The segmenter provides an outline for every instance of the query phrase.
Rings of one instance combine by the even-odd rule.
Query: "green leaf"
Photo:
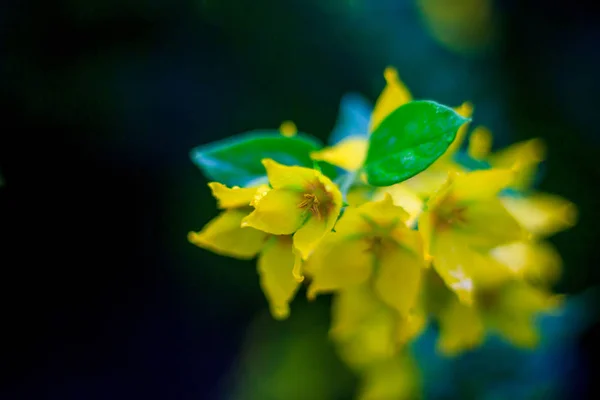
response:
[[[265,181],[266,172],[261,162],[263,158],[270,158],[284,165],[297,165],[312,168],[313,162],[310,157],[310,153],[319,149],[323,146],[315,139],[307,135],[299,134],[292,137],[285,137],[275,130],[261,130],[241,134],[221,141],[198,147],[192,150],[190,154],[192,160],[202,171],[209,180],[216,181],[229,186],[245,186],[249,184]]]
[[[363,167],[369,183],[374,186],[389,186],[403,181],[417,174],[425,169],[443,154],[454,139],[460,126],[470,120],[461,116],[452,109],[432,101],[412,101],[398,108],[387,117],[371,135],[367,156]]]

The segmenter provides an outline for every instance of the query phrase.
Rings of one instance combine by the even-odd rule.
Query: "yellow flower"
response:
[[[317,170],[296,166],[285,166],[270,159],[263,160],[272,189],[264,192],[253,202],[254,210],[242,220],[242,227],[251,227],[275,235],[293,235],[293,244],[300,257],[304,260],[311,254],[323,237],[333,229],[342,207],[342,195],[338,188],[332,181]],[[302,281],[301,273],[296,266],[294,274],[297,280]]]
[[[467,132],[468,124],[463,124],[459,129],[455,139],[443,155],[427,169],[404,182],[389,187],[379,188],[374,191],[370,192],[370,197],[363,200],[379,200],[387,193],[391,194],[395,204],[404,208],[410,213],[409,226],[413,225],[421,211],[423,199],[431,195],[447,178],[449,172],[461,172],[465,170],[452,160],[453,154],[460,149]],[[330,147],[311,153],[311,157],[316,160],[324,161],[349,171],[357,171],[362,167],[368,148],[368,137],[363,135],[349,137]],[[399,77],[395,68],[387,67],[384,73],[386,85],[377,101],[371,116],[370,133],[391,113],[399,107],[412,100],[411,94]],[[464,117],[471,118],[473,111],[472,103],[466,102],[454,110]],[[358,200],[357,196],[353,193],[354,200]]]
[[[356,369],[362,369],[368,366],[393,357],[399,349],[399,344],[396,339],[398,326],[396,314],[376,297],[367,285],[355,285],[339,291],[334,298],[332,306],[332,320],[330,332],[330,336],[335,342],[341,357],[345,363]]]
[[[500,199],[506,208],[517,220],[520,224],[537,238],[544,238],[575,225],[577,218],[577,209],[575,205],[562,197],[545,193],[534,193],[522,196],[504,196]]]
[[[473,306],[466,305],[459,301],[455,294],[449,291],[438,274],[430,270],[424,277],[424,286],[423,297],[426,309],[438,321],[440,332],[437,347],[440,352],[447,355],[455,355],[463,351],[473,349],[482,343],[487,333],[493,333],[499,335],[518,347],[534,347],[538,341],[538,334],[535,323],[535,318],[539,313],[551,311],[559,304],[560,296],[552,296],[543,290],[529,285],[525,282],[517,280],[508,280],[497,286],[485,288],[475,292]]]
[[[539,139],[532,139],[517,143],[494,153],[490,153],[493,139],[492,133],[486,128],[482,126],[478,126],[472,132],[469,139],[468,154],[474,159],[488,162],[493,168],[506,169],[513,169],[516,173],[514,179],[511,183],[510,187],[518,190],[530,190],[539,163],[545,159],[545,147],[543,141]]]
[[[515,172],[515,179],[509,186],[522,192],[511,195],[501,195],[500,200],[509,213],[514,217],[521,226],[531,234],[529,240],[502,245],[492,251],[492,255],[496,260],[510,268],[517,276],[537,285],[541,284],[545,286],[555,283],[561,272],[562,261],[557,251],[548,243],[541,240],[555,233],[573,226],[577,219],[577,210],[574,204],[558,196],[532,191],[532,184],[538,165],[544,158],[544,145],[538,138],[521,142],[495,153],[490,154],[492,135],[490,131],[483,127],[477,127],[471,134],[469,142],[469,154],[472,158],[489,162],[492,166],[512,168]]]
[[[549,286],[555,283],[559,278],[562,271],[562,261],[560,256],[551,244],[543,239],[557,232],[573,226],[577,218],[577,209],[572,203],[558,196],[542,193],[534,193],[530,195],[518,196],[505,196],[500,199],[505,207],[526,230],[532,234],[530,240],[512,243],[493,249],[491,253],[496,260],[506,265],[518,276],[537,285]]]
[[[418,232],[409,229],[405,224],[408,214],[401,208],[394,205],[391,196],[387,195],[383,200],[376,202],[369,202],[358,207],[347,207],[336,227],[336,232],[329,235],[323,243],[307,261],[305,268],[312,278],[308,291],[309,298],[314,298],[317,293],[342,290],[357,285],[366,284],[371,287],[377,298],[405,319],[410,318],[410,312],[417,298],[420,288],[420,277],[424,265],[421,240]]]
[[[488,286],[506,279],[510,276],[510,270],[502,264],[493,259],[487,252],[494,247],[525,239],[527,234],[503,205],[497,197],[498,193],[512,181],[514,173],[510,170],[491,169],[453,175],[427,202],[427,211],[422,213],[418,222],[418,228],[423,238],[426,255],[432,258],[434,267],[445,282],[459,297],[464,302],[471,303],[473,289],[478,285]]]
[[[190,242],[200,247],[222,255],[243,259],[251,259],[258,255],[258,261],[257,265],[261,286],[269,302],[271,313],[276,319],[285,319],[289,314],[289,303],[293,298],[299,285],[293,277],[294,256],[291,236],[274,236],[253,228],[242,228],[242,220],[252,212],[251,203],[268,188],[264,186],[256,188],[241,188],[237,187],[229,188],[217,182],[211,182],[209,186],[218,203],[218,207],[224,210],[221,214],[208,223],[200,232],[189,232],[188,237]]]
[[[382,400],[386,399],[403,400],[413,400],[421,398],[421,382],[418,367],[408,352],[399,355],[393,358],[371,366],[361,373],[361,382],[359,386],[357,399],[361,400]]]
[[[286,137],[292,137],[296,135],[297,133],[297,128],[293,121],[284,121],[280,126],[279,130],[282,135]]]

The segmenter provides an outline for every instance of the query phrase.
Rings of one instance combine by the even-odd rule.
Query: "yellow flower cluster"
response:
[[[342,358],[364,377],[362,398],[395,398],[414,380],[398,378],[392,371],[409,371],[403,351],[407,343],[422,333],[428,321],[434,321],[439,327],[438,349],[445,354],[453,354],[478,346],[488,332],[495,332],[518,346],[535,346],[538,336],[533,322],[536,313],[552,310],[560,300],[548,290],[560,274],[561,259],[545,238],[574,224],[577,212],[573,204],[559,197],[533,191],[532,179],[545,151],[538,139],[517,144],[496,153],[490,153],[492,136],[484,127],[476,127],[469,137],[468,154],[471,159],[485,164],[487,168],[471,171],[455,161],[455,155],[465,140],[469,126],[463,125],[446,153],[426,170],[402,183],[382,188],[371,187],[359,176],[345,193],[318,170],[296,166],[286,166],[269,159],[262,160],[270,185],[245,188],[229,188],[215,182],[209,185],[223,212],[200,231],[188,234],[192,243],[220,254],[245,259],[257,256],[260,281],[274,317],[282,319],[289,315],[289,305],[305,275],[309,300],[321,293],[334,293],[331,336],[339,348]],[[325,161],[348,171],[357,171],[365,158],[368,145],[368,134],[348,137],[332,147],[311,154],[313,159]],[[387,83],[371,115],[370,132],[394,110],[411,100],[411,94],[401,82],[395,70],[388,68],[384,73]],[[474,108],[467,102],[454,110],[469,118]],[[293,134],[296,127],[287,123],[284,134]]]

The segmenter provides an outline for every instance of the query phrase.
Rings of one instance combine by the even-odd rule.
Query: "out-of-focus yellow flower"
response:
[[[497,334],[519,347],[532,347],[537,344],[538,334],[535,323],[535,317],[540,313],[552,311],[559,303],[561,297],[551,295],[542,289],[534,287],[523,281],[511,279],[498,285],[475,291],[473,305],[466,305],[458,300],[456,295],[449,290],[436,272],[431,269],[424,277],[424,288],[422,296],[427,312],[438,320],[440,332],[436,348],[443,354],[452,355],[475,348],[481,344],[487,334]]]
[[[515,194],[501,195],[500,200],[509,213],[514,217],[521,226],[531,234],[529,240],[502,245],[492,251],[492,256],[498,261],[510,268],[517,276],[537,285],[546,286],[555,283],[560,276],[562,261],[557,251],[549,244],[542,239],[576,224],[577,210],[574,204],[560,196],[531,191],[538,164],[545,158],[545,150],[542,140],[533,139],[518,143],[495,153],[491,153],[492,133],[486,127],[477,127],[471,134],[469,141],[469,155],[475,159],[489,162],[493,167],[512,168],[515,173],[515,179],[509,187],[521,191]]]
[[[512,182],[514,172],[510,170],[491,169],[453,175],[427,202],[427,211],[419,216],[418,228],[422,235],[426,254],[432,258],[434,267],[445,282],[458,296],[464,303],[471,303],[473,290],[477,285],[490,286],[510,277],[510,270],[487,254],[492,248],[527,238],[527,234],[503,205],[497,197],[498,193]]]
[[[415,337],[425,326],[426,320],[410,320],[408,328],[411,332],[407,335],[407,327],[394,310],[382,302],[368,285],[356,285],[340,291],[336,294],[332,307],[332,326],[329,334],[335,343],[341,358],[358,374],[361,382],[358,399],[414,399],[420,384],[417,371],[411,358],[403,349],[407,338]]]
[[[501,336],[516,346],[531,348],[536,346],[539,341],[539,334],[536,327],[535,318],[539,313],[550,312],[561,304],[562,296],[549,294],[545,290],[534,287],[520,280],[509,280],[499,287],[489,290],[483,290],[477,293],[476,300],[476,308],[482,320],[486,331],[493,332]]]
[[[291,121],[284,121],[280,126],[279,130],[282,135],[288,137],[292,137],[296,135],[298,130],[297,129],[296,125]]]
[[[336,343],[341,357],[347,364],[358,370],[390,358],[396,354],[400,346],[396,339],[398,326],[395,313],[377,298],[368,285],[354,285],[338,292],[334,298],[332,308],[332,322],[330,332],[330,336]]]
[[[418,367],[412,357],[407,353],[402,353],[393,358],[371,366],[361,373],[361,383],[358,390],[359,392],[357,398],[360,400],[381,400],[385,399],[404,400],[414,400],[422,397],[421,390],[421,382]]]
[[[286,166],[269,159],[263,160],[272,189],[263,191],[252,203],[255,208],[251,213],[242,220],[241,226],[254,228],[275,235],[293,235],[293,244],[300,257],[304,260],[312,253],[323,237],[333,229],[342,207],[342,196],[340,190],[332,181],[317,170],[296,166]],[[304,280],[297,262],[294,272],[295,278],[299,281]]]
[[[492,43],[496,33],[496,23],[493,11],[493,4],[491,0],[418,0],[418,4],[432,36],[443,45],[451,50],[458,52],[479,52]]]
[[[529,195],[519,196],[505,196],[501,198],[502,202],[506,208],[517,220],[517,221],[537,238],[544,238],[575,225],[577,218],[577,208],[573,203],[559,196],[543,193],[534,193]]]
[[[492,133],[485,127],[479,126],[474,129],[469,138],[468,154],[474,159],[488,162],[492,168],[511,169],[516,172],[514,179],[510,187],[517,190],[528,190],[531,188],[539,163],[543,161],[545,157],[545,146],[542,140],[538,139],[532,139],[517,143],[499,151],[491,153],[493,138]]]
[[[251,259],[258,255],[258,268],[261,286],[269,302],[271,313],[275,318],[284,319],[289,315],[289,303],[293,298],[299,286],[298,282],[293,278],[294,256],[291,236],[274,236],[253,228],[242,228],[242,222],[253,210],[249,203],[254,201],[257,195],[269,189],[265,186],[250,188],[229,187],[213,181],[209,185],[213,195],[217,200],[219,208],[224,209],[222,213],[211,221],[200,232],[190,232],[187,237],[191,243],[219,254],[240,259]]]
[[[562,260],[559,254],[552,245],[544,241],[531,241],[515,242],[492,249],[490,253],[495,260],[507,266],[517,277],[537,286],[548,287],[557,282],[562,271]]]
[[[405,223],[409,215],[401,208],[394,205],[391,196],[387,195],[383,200],[376,202],[369,202],[358,207],[347,207],[336,227],[336,232],[331,234],[307,261],[305,268],[312,278],[308,291],[309,298],[315,297],[317,293],[342,290],[358,285],[365,284],[370,286],[377,297],[384,303],[396,311],[401,318],[408,319],[415,303],[420,289],[420,277],[424,265],[421,238],[418,232],[409,229]]]

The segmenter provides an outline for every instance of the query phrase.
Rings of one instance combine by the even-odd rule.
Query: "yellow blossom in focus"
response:
[[[264,186],[251,188],[228,187],[216,182],[210,182],[209,186],[218,203],[218,207],[224,210],[221,214],[208,223],[201,231],[188,233],[188,240],[195,245],[222,255],[242,259],[251,259],[258,255],[257,265],[261,286],[269,302],[271,313],[275,318],[284,319],[289,315],[289,303],[293,298],[299,285],[293,277],[292,272],[295,262],[291,236],[274,236],[253,228],[242,228],[242,222],[252,211],[251,203],[268,188]]]
[[[293,235],[293,245],[301,259],[305,260],[315,249],[323,237],[333,229],[342,206],[342,196],[340,190],[332,181],[317,170],[296,166],[286,166],[269,159],[263,160],[272,189],[266,190],[253,201],[254,210],[242,220],[241,227],[251,227],[275,235]],[[294,277],[301,282],[303,278],[300,268],[300,263],[297,262],[294,271]]]
[[[422,213],[418,222],[418,228],[423,238],[426,255],[432,258],[433,266],[445,282],[458,296],[464,303],[471,303],[473,290],[479,285],[486,286],[495,284],[508,278],[511,274],[509,269],[489,255],[489,250],[502,245],[527,239],[528,234],[505,208],[497,196],[500,191],[511,183],[514,173],[510,170],[491,169],[453,175],[427,202],[427,211]]]
[[[336,232],[330,234],[309,259],[304,267],[312,279],[308,291],[309,298],[313,298],[320,292],[342,291],[358,285],[368,285],[379,300],[394,311],[404,324],[409,322],[420,288],[420,278],[424,265],[421,239],[419,233],[408,228],[405,221],[409,216],[403,209],[393,204],[391,196],[387,195],[383,200],[376,202],[369,202],[358,207],[348,206],[336,226]]]

